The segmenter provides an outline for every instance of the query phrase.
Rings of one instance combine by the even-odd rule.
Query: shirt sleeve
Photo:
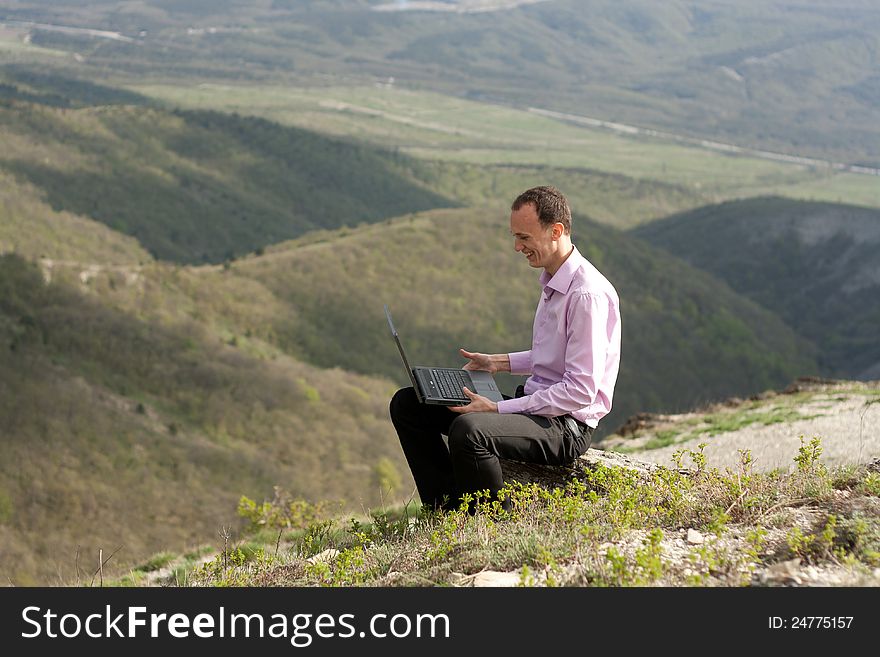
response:
[[[599,381],[603,375],[610,344],[609,330],[610,300],[604,295],[596,295],[585,292],[573,299],[566,311],[567,324],[566,330],[565,370],[561,381],[524,397],[498,402],[498,413],[522,413],[545,416],[555,416],[564,415],[590,406],[596,399]]]
[[[508,354],[510,365],[510,370],[511,374],[518,375],[531,374],[532,370],[532,365],[531,350],[528,351],[514,352]]]

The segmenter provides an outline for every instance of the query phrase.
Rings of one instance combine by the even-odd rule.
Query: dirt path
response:
[[[664,465],[673,465],[672,455],[679,450],[697,450],[700,443],[707,443],[704,452],[709,467],[736,468],[741,461],[740,450],[750,450],[754,461],[753,470],[767,471],[779,468],[791,472],[796,466],[794,459],[799,453],[799,448],[817,436],[821,441],[822,452],[820,460],[829,467],[854,464],[864,464],[880,456],[880,387],[876,395],[846,394],[831,388],[796,406],[797,411],[805,418],[771,424],[753,423],[734,431],[728,431],[711,435],[705,434],[655,449],[641,450],[635,454],[638,458]],[[637,445],[636,441],[617,439],[601,446],[606,449],[614,449],[614,445]],[[678,416],[680,425],[690,416]],[[675,421],[663,426],[676,427]],[[683,465],[692,465],[686,457]]]

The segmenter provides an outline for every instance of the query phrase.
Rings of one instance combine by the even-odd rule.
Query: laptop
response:
[[[485,371],[474,371],[451,368],[421,367],[410,367],[409,363],[387,305],[384,305],[385,312],[392,335],[396,343],[420,403],[450,406],[462,406],[471,402],[462,390],[463,386],[493,401],[502,401],[503,397],[492,375]]]

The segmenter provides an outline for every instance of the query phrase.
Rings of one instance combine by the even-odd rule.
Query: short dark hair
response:
[[[525,191],[516,198],[511,207],[511,211],[517,211],[526,204],[534,205],[541,225],[546,228],[556,223],[562,223],[566,234],[571,232],[571,212],[567,200],[561,191],[551,186],[538,186]]]

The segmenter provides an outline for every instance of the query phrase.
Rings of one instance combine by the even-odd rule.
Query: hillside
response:
[[[295,357],[320,367],[339,367],[363,373],[378,373],[404,384],[406,377],[384,321],[382,303],[389,303],[411,359],[421,364],[458,364],[458,346],[490,352],[528,348],[537,293],[535,273],[513,253],[506,212],[491,208],[434,211],[335,234],[316,235],[266,249],[265,255],[236,261],[226,273],[230,281],[257,282],[285,307],[296,309],[256,326],[243,313],[225,315],[226,321],[243,318],[237,329],[261,335]],[[713,279],[623,234],[576,216],[574,238],[584,254],[616,285],[622,301],[624,355],[613,415],[606,420],[605,430],[614,428],[633,412],[661,409],[681,409],[705,401],[781,385],[793,377],[815,372],[811,345],[799,339],[773,315],[740,298]]]
[[[457,364],[457,345],[498,350],[527,346],[535,296],[535,273],[517,259],[509,244],[506,215],[492,210],[437,210],[352,229],[317,233],[220,266],[184,267],[151,261],[104,266],[72,260],[39,260],[39,269],[14,256],[3,257],[2,332],[9,345],[0,374],[5,409],[3,434],[11,457],[0,474],[4,500],[5,569],[19,582],[69,571],[79,545],[83,553],[124,543],[123,563],[170,544],[196,545],[211,537],[241,494],[263,499],[275,485],[306,501],[343,500],[348,507],[407,498],[413,489],[387,416],[387,399],[406,376],[387,332],[381,305],[388,301],[414,361]],[[808,350],[780,321],[703,274],[625,235],[577,218],[576,236],[585,254],[608,273],[623,297],[625,356],[609,431],[636,410],[679,410],[693,403],[760,390],[814,369]],[[161,533],[142,519],[164,519]]]
[[[524,107],[539,107],[668,130],[699,137],[856,163],[877,163],[880,152],[876,58],[880,19],[876,5],[866,0],[851,0],[844,9],[806,0],[727,2],[703,0],[658,3],[645,0],[563,0],[526,4],[503,12],[473,13],[374,10],[383,2],[368,0],[335,1],[185,2],[146,0],[119,8],[116,2],[22,2],[2,11],[15,56],[62,64],[97,76],[234,81],[243,79],[326,84],[328,80],[384,81]]]
[[[385,0],[18,1],[0,8],[0,521],[0,579],[15,584],[90,584],[100,549],[122,583],[305,585],[468,585],[492,568],[525,585],[782,584],[794,559],[801,560],[795,583],[876,584],[878,556],[876,440],[880,392],[874,382],[770,393],[804,374],[871,379],[880,377],[880,228],[880,194],[873,175],[848,165],[880,166],[877,61],[880,14],[869,0],[853,0],[840,12],[807,0],[758,2],[563,0],[515,3],[501,11],[422,11],[414,5],[378,11]],[[666,463],[688,456],[697,472],[655,470],[646,482],[601,469],[583,470],[565,492],[518,491],[518,517],[485,508],[477,515],[424,516],[412,503],[414,487],[388,417],[388,399],[407,380],[381,311],[387,302],[415,363],[457,365],[459,346],[493,352],[527,347],[537,295],[537,275],[512,249],[506,208],[518,191],[539,184],[557,184],[575,209],[575,243],[615,284],[622,299],[624,354],[612,415],[603,422],[593,444]],[[750,197],[759,194],[848,201],[849,205]],[[703,468],[702,441],[711,463],[740,470],[723,474]],[[783,161],[767,148],[821,159]],[[821,465],[818,444],[796,440],[814,433],[825,440]],[[735,153],[719,140],[751,147]],[[519,379],[501,377],[508,393]]]
[[[319,368],[339,368],[369,376],[380,375],[403,385],[407,379],[388,331],[381,305],[389,303],[412,360],[428,364],[459,363],[458,346],[494,352],[528,347],[536,295],[536,274],[512,252],[506,213],[495,208],[466,208],[409,215],[371,225],[310,234],[220,266],[137,268],[135,282],[118,269],[93,270],[86,264],[54,265],[54,276],[82,284],[83,272],[88,272],[84,287],[104,302],[145,322],[199,322],[218,338],[258,352],[274,349]],[[626,235],[577,217],[574,241],[617,287],[623,301],[625,351],[613,415],[608,418],[602,432],[611,430],[636,411],[671,411],[737,394],[749,394],[816,371],[811,344],[795,336],[776,316],[741,298],[712,278]],[[504,384],[511,392],[518,379],[507,377]]]
[[[192,303],[163,318],[146,319],[110,307],[95,290],[102,285],[126,287],[144,307],[177,279],[176,268],[162,265],[128,268],[89,269],[92,279],[79,277],[79,269],[65,281],[71,263],[55,263],[53,282],[47,285],[37,267],[16,256],[0,256],[0,514],[0,577],[18,584],[57,583],[92,568],[100,548],[105,556],[122,547],[108,568],[126,566],[160,549],[192,550],[215,536],[220,526],[236,526],[235,505],[240,496],[269,497],[275,485],[300,498],[329,501],[352,509],[410,495],[401,487],[406,467],[387,418],[387,401],[395,387],[387,380],[308,366],[262,344],[223,340],[199,320]]]
[[[188,262],[234,256],[246,245],[255,250],[268,239],[260,230],[276,230],[283,236],[297,235],[304,230],[301,214],[321,228],[372,220],[377,216],[427,206],[506,204],[523,189],[549,181],[570,192],[570,202],[598,221],[624,228],[708,203],[722,195],[744,193],[755,184],[754,175],[740,176],[727,166],[715,172],[709,162],[696,162],[668,172],[673,184],[644,176],[654,169],[621,153],[621,163],[610,164],[607,144],[595,144],[606,153],[599,171],[560,155],[555,165],[540,164],[525,156],[522,163],[493,165],[442,160],[452,151],[523,147],[548,149],[546,134],[523,141],[520,113],[503,116],[494,130],[485,129],[485,105],[475,104],[466,112],[476,124],[460,131],[454,126],[462,121],[462,109],[436,95],[378,93],[360,102],[392,102],[392,121],[364,107],[366,121],[326,108],[327,98],[301,89],[202,87],[197,89],[146,87],[156,100],[75,77],[40,72],[27,67],[0,68],[0,103],[7,112],[4,123],[10,147],[7,195],[35,198],[40,204],[50,197],[53,207],[102,221],[128,233],[135,230],[157,256]],[[90,170],[104,173],[112,164],[124,180],[148,174],[147,181],[125,186],[126,199],[97,175],[90,180],[94,191],[80,189],[66,172],[73,162],[82,165],[83,150],[91,154]],[[205,157],[226,148],[250,152],[251,168]],[[179,135],[159,146],[146,124],[157,119]],[[726,180],[726,187],[702,190],[704,183],[683,184],[695,167],[705,172],[707,180]],[[301,181],[306,180],[316,198],[305,207],[291,207],[287,195],[303,193]],[[94,143],[83,144],[83,130],[101,127],[112,112],[114,135],[104,130]],[[159,171],[170,199],[157,201],[148,186]],[[573,133],[559,125],[553,148],[571,148]],[[377,187],[373,176],[385,163],[398,171]],[[431,149],[408,159],[389,152]],[[341,200],[345,197],[370,201],[358,209]],[[787,179],[796,186],[815,179],[812,175]],[[346,184],[331,194],[323,191],[344,177]],[[223,230],[194,236],[203,226],[219,227]],[[431,122],[409,118],[432,110]],[[42,211],[34,210],[28,220],[42,221]],[[233,229],[246,238],[230,244]],[[207,247],[207,256],[185,251]],[[296,100],[303,92],[310,94],[307,104]],[[175,106],[196,110],[175,114]],[[259,191],[261,207],[250,203]],[[209,111],[213,108],[224,110],[225,118]],[[42,117],[34,126],[33,112]],[[345,120],[333,123],[334,113]],[[761,175],[776,179],[770,170]],[[238,142],[250,141],[243,150]]]
[[[758,198],[700,208],[637,228],[633,234],[714,275],[735,290],[780,316],[791,328],[817,345],[820,373],[832,377],[872,379],[880,376],[880,239],[880,211],[839,204],[801,202],[778,198]]]
[[[406,212],[456,205],[453,201],[431,191],[411,175],[409,159],[394,153],[256,119],[209,112],[179,112],[136,106],[113,105],[68,109],[11,100],[0,104],[0,134],[5,145],[0,157],[0,173],[25,185],[24,195],[34,197],[33,188],[52,210],[89,218],[135,238],[156,258],[188,263],[217,262],[317,229],[374,221]]]
[[[722,587],[877,587],[880,583],[880,382],[799,381],[780,392],[768,391],[749,400],[729,400],[724,405],[692,410],[685,415],[654,417],[654,423],[621,440],[617,449],[629,443],[636,456],[622,460],[619,453],[590,450],[573,469],[555,469],[555,483],[545,486],[508,478],[511,512],[484,503],[472,517],[463,511],[427,515],[414,508],[377,508],[368,516],[328,516],[300,523],[276,502],[270,500],[258,511],[243,505],[241,513],[252,522],[232,546],[208,551],[197,561],[169,553],[161,555],[164,570],[146,564],[125,578],[126,584],[189,586],[303,586]],[[767,445],[757,433],[745,441],[743,435],[769,416],[778,415],[782,405],[785,416],[773,423],[788,439]],[[645,440],[670,431],[695,436],[675,445],[676,452],[650,449]],[[848,416],[854,409],[863,419],[866,438],[856,446]],[[799,435],[808,417],[826,418],[822,433]],[[843,417],[843,432],[832,420]],[[657,450],[665,455],[654,463]]]

